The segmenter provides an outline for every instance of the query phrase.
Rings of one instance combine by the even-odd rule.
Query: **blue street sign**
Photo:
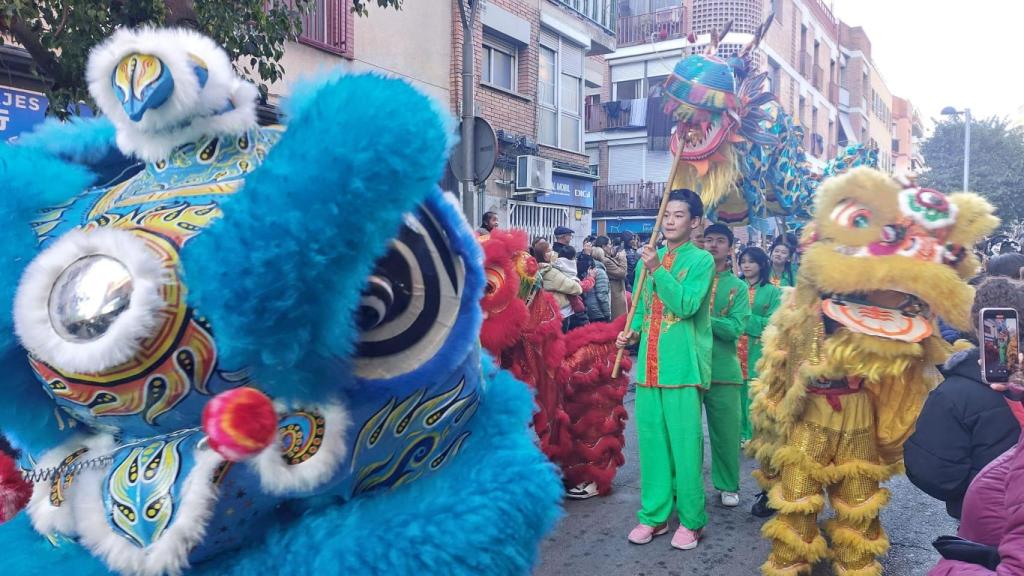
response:
[[[9,141],[22,133],[32,130],[36,125],[44,120],[48,104],[47,98],[41,94],[23,90],[0,86],[0,141]]]
[[[591,209],[593,208],[593,181],[583,178],[579,178],[559,173],[552,173],[553,191],[538,194],[536,200],[539,203],[553,204]]]

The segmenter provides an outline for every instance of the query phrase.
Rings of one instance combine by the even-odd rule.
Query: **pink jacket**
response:
[[[1020,446],[1024,438],[1023,433],[1018,444],[987,465],[972,482],[964,498],[962,521],[957,535],[962,538],[998,548],[1002,561],[994,572],[978,565],[943,559],[930,571],[928,576],[1024,576],[1024,449]]]

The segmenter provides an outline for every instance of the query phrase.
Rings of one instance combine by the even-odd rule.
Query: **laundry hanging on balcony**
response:
[[[641,128],[645,126],[647,117],[648,100],[647,98],[631,99],[630,110],[630,114],[628,124],[629,127],[636,127]]]
[[[673,118],[669,114],[664,111],[664,102],[662,96],[648,97],[646,113],[646,123],[648,143],[648,149],[652,151],[662,151],[669,150],[669,144],[671,137],[671,132],[675,123]]]

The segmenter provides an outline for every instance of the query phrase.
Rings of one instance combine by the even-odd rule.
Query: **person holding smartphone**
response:
[[[917,422],[916,430],[904,446],[904,455],[907,474],[912,483],[928,494],[945,502],[949,515],[960,520],[963,513],[963,499],[971,482],[985,466],[1016,443],[1021,432],[1021,425],[1014,413],[1013,404],[1008,403],[1002,392],[1011,390],[1012,380],[1020,377],[1017,344],[1020,319],[1024,313],[1024,283],[1007,278],[987,278],[978,286],[972,312],[977,329],[973,339],[976,346],[951,357],[942,369],[944,381],[928,396]],[[985,322],[981,318],[982,309],[1007,309],[1015,314],[990,313],[987,343]],[[1005,356],[1012,356],[1013,362],[999,363],[1001,337],[1005,343]],[[1009,316],[1016,316],[1014,333],[1010,339]],[[987,349],[988,356],[984,372],[982,365],[982,352]],[[986,379],[986,370],[988,379],[995,377],[1004,381],[991,385]]]

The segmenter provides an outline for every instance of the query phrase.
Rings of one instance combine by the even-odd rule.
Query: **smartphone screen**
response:
[[[993,383],[1004,383],[1008,382],[1010,374],[1018,370],[1019,334],[1017,312],[1011,308],[986,308],[981,311],[981,340],[983,347],[983,374],[986,382]]]

